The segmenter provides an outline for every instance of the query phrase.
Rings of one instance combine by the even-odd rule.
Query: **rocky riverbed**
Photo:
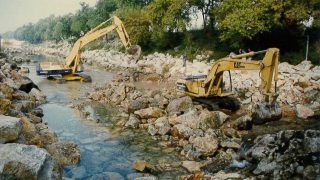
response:
[[[309,61],[305,61],[296,66],[285,63],[279,64],[278,101],[283,110],[283,119],[279,121],[288,125],[282,130],[273,126],[278,126],[277,122],[270,122],[264,125],[257,126],[251,113],[255,105],[262,97],[258,90],[260,81],[258,72],[232,71],[233,92],[241,103],[241,109],[236,112],[214,110],[200,103],[194,101],[189,97],[181,97],[175,93],[175,80],[184,73],[191,75],[205,74],[213,63],[204,61],[207,56],[199,56],[191,62],[187,62],[187,68],[183,67],[182,57],[173,57],[167,54],[155,53],[141,58],[137,63],[133,62],[134,57],[115,51],[95,50],[93,51],[85,51],[82,55],[84,63],[98,65],[107,69],[121,69],[113,81],[105,85],[97,83],[95,90],[87,94],[88,100],[106,103],[119,108],[124,117],[113,123],[121,129],[131,128],[144,130],[165,147],[174,148],[182,157],[187,158],[179,164],[188,171],[190,175],[180,176],[180,179],[219,179],[254,177],[263,178],[272,177],[277,179],[290,178],[297,178],[312,179],[319,178],[320,171],[319,166],[320,159],[318,146],[320,141],[318,117],[320,108],[319,90],[320,86],[320,70],[319,66],[312,65]],[[57,45],[48,42],[47,44],[30,49],[25,53],[36,53],[40,52],[49,54],[65,56],[68,52],[69,45],[65,43]],[[138,161],[134,166],[138,171],[159,172],[158,165],[143,161]],[[81,101],[75,107],[87,114]],[[269,130],[262,132],[264,128]]]
[[[28,70],[17,66],[15,62],[27,61],[26,56],[20,56],[24,58],[15,58],[6,52],[0,54],[0,155],[0,179],[62,179],[62,168],[67,165],[72,165],[78,163],[80,159],[79,149],[76,144],[59,142],[58,138],[54,132],[48,128],[46,124],[42,122],[43,110],[37,107],[46,101],[46,97],[37,86],[25,74]]]

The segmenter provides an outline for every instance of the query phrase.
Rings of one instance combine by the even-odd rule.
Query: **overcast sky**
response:
[[[72,13],[76,12],[76,10],[80,8],[80,2],[86,2],[91,6],[95,5],[97,0],[0,0],[0,34],[8,31],[12,31],[21,26],[30,22],[36,23],[39,19],[44,18],[52,14],[57,15],[63,15],[71,12]]]

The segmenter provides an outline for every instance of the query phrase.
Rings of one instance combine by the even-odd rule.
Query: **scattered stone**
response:
[[[300,104],[298,104],[297,103],[296,108],[297,117],[304,119],[308,119],[307,118],[312,116],[314,115],[314,111],[311,109],[307,107]]]
[[[167,107],[166,111],[170,114],[168,115],[179,114],[186,112],[188,110],[193,107],[192,99],[188,96],[183,97],[179,98],[178,98],[171,101],[170,102]]]
[[[19,118],[12,117],[8,116],[0,115],[0,143],[2,143],[13,142],[17,140],[21,132],[22,128],[22,123],[21,123]]]
[[[173,128],[173,136],[177,136],[181,138],[187,139],[191,136],[193,135],[193,130],[189,127],[183,124],[176,124],[178,125],[174,125]]]
[[[227,148],[238,149],[240,148],[240,145],[236,142],[232,140],[227,140],[223,141],[220,143],[221,147]]]
[[[48,151],[53,157],[57,162],[59,165],[63,166],[74,165],[80,162],[80,150],[78,146],[76,144],[72,143],[55,143],[47,146],[47,149]]]
[[[46,101],[46,96],[41,93],[37,88],[32,88],[29,93],[29,95],[33,96],[35,99],[41,103],[45,103]]]
[[[18,89],[27,93],[28,93],[34,88],[38,89],[39,90],[38,86],[34,84],[32,80],[30,78],[23,76],[22,76],[20,81],[19,83],[20,85]]]
[[[220,111],[212,111],[204,110],[203,112],[202,110],[199,116],[200,120],[200,128],[204,130],[209,130],[207,129],[213,128],[215,129],[220,127],[225,121],[229,120],[230,116]]]
[[[147,104],[148,105],[145,101],[141,100],[131,100],[133,101],[129,101],[128,105],[127,110],[129,113],[133,113],[135,111],[142,109],[147,108]]]
[[[215,138],[206,134],[204,137],[200,137],[190,138],[189,142],[193,144],[193,148],[194,146],[198,152],[201,152],[207,155],[211,155],[215,153],[218,148],[219,144],[219,141]]]
[[[171,129],[171,127],[167,118],[168,117],[162,117],[158,119],[155,122],[155,128],[157,128],[159,136],[160,135],[165,135],[169,133]]]
[[[249,115],[244,115],[246,116],[242,116],[237,119],[234,121],[233,121],[231,126],[236,129],[239,130],[248,130],[252,129],[252,124],[253,126],[252,119]]]
[[[0,114],[8,114],[8,113],[10,110],[11,101],[7,99],[2,99],[0,96]]]
[[[218,180],[222,180],[237,179],[242,179],[244,178],[241,174],[237,173],[226,173],[223,171],[219,171],[219,172],[210,177],[210,179]]]
[[[19,179],[55,179],[59,177],[54,177],[53,169],[54,167],[54,162],[49,154],[46,150],[38,148],[36,146],[11,143],[9,144],[0,144],[0,179],[4,178],[4,179],[8,178]]]
[[[182,167],[184,167],[188,172],[193,173],[200,172],[202,167],[205,166],[202,163],[194,161],[183,161],[182,163]]]
[[[148,133],[153,136],[157,134],[158,130],[156,129],[154,125],[150,124],[149,126],[148,124]]]
[[[140,121],[137,117],[136,115],[132,114],[131,113],[128,120],[125,124],[125,127],[138,128],[140,123]]]
[[[281,179],[285,177],[291,177],[297,172],[295,171],[299,166],[303,166],[305,160],[309,160],[310,169],[318,167],[316,162],[317,160],[312,158],[312,153],[320,153],[319,145],[320,141],[319,134],[320,136],[320,131],[316,130],[299,131],[289,130],[281,131],[275,134],[267,134],[262,136],[258,136],[254,141],[254,145],[245,152],[245,157],[249,162],[258,162],[256,169],[252,172],[256,175],[267,175],[272,178],[276,178]],[[303,173],[305,173],[305,168]]]
[[[145,161],[141,160],[136,160],[133,165],[133,168],[136,170],[141,172],[146,171],[156,171],[156,168]]]
[[[253,109],[252,116],[253,124],[258,125],[265,124],[266,122],[275,121],[281,119],[282,115],[282,110],[278,103],[273,104],[275,105],[270,105],[266,102],[258,102]]]
[[[165,112],[159,108],[155,107],[150,107],[148,108],[139,110],[134,112],[134,114],[138,115],[141,119],[157,118],[161,117],[165,115]]]

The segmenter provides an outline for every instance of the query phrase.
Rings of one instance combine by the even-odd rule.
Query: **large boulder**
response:
[[[161,117],[165,115],[165,112],[159,108],[155,107],[150,107],[148,108],[139,110],[134,112],[134,114],[138,115],[141,119],[157,118]]]
[[[214,111],[202,110],[199,116],[200,128],[204,130],[209,130],[207,129],[213,128],[215,129],[220,127],[224,122],[230,119],[230,116],[220,111]]]
[[[71,143],[54,143],[47,146],[46,147],[48,151],[53,157],[60,166],[74,165],[80,162],[80,150],[77,144]]]
[[[136,115],[132,114],[130,114],[129,118],[125,125],[125,127],[138,128],[139,124],[140,124],[140,120],[138,119]]]
[[[199,128],[200,123],[199,119],[199,115],[197,111],[198,110],[193,109],[187,112],[182,115],[178,116],[178,122],[183,124],[191,128],[191,129],[195,129]]]
[[[194,134],[193,130],[189,127],[183,124],[177,124],[173,126],[173,133],[172,131],[173,136],[176,136],[182,138],[187,139]]]
[[[11,143],[9,144],[0,144],[0,179],[35,179],[33,180],[40,179],[55,179],[59,177],[54,177],[53,169],[54,167],[54,162],[52,158],[49,153],[45,150],[32,145],[27,145]]]
[[[22,128],[22,123],[21,123],[19,118],[12,117],[8,116],[0,115],[0,143],[12,142],[18,139],[19,136]]]
[[[0,93],[1,91],[4,96],[4,98],[9,99],[9,100],[12,99],[12,95],[14,91],[14,89],[5,83],[0,83]]]
[[[252,116],[253,124],[258,125],[264,124],[271,121],[276,121],[281,119],[282,115],[282,110],[279,104],[277,103],[272,104],[272,105],[266,102],[259,102],[257,103],[256,103],[253,109]]]
[[[34,88],[38,89],[39,90],[38,86],[35,84],[33,82],[30,78],[23,76],[18,80],[17,84],[18,82],[19,86],[18,89],[27,93],[28,93]]]
[[[245,116],[242,116],[238,118],[234,121],[231,124],[232,127],[238,130],[248,130],[252,129],[252,125],[253,125],[252,121],[252,117],[248,115],[243,115]]]
[[[192,143],[194,148],[196,148],[197,151],[203,153],[207,155],[213,155],[216,151],[218,149],[219,143],[218,139],[211,136],[207,134],[203,137],[200,137],[190,138],[190,143]]]
[[[126,109],[129,113],[131,113],[138,110],[142,109],[147,108],[148,105],[144,100],[140,99],[139,100],[135,100],[129,101],[127,106]]]
[[[42,94],[40,90],[36,88],[32,88],[29,93],[29,95],[33,97],[33,98],[40,103],[45,103],[46,99],[46,96],[43,94]]]
[[[183,161],[182,163],[182,167],[184,167],[188,172],[193,173],[200,172],[202,167],[205,166],[202,163],[194,161]]]
[[[10,110],[11,101],[8,99],[4,99],[0,97],[0,114],[7,114]]]
[[[171,127],[167,118],[168,117],[160,117],[162,118],[158,118],[155,122],[155,128],[157,129],[157,133],[160,135],[164,135],[169,133],[171,129]]]
[[[173,100],[168,104],[167,109],[166,109],[169,115],[178,114],[182,113],[180,112],[185,112],[189,109],[193,107],[192,99],[188,96],[186,96],[184,97],[178,98]]]
[[[304,119],[308,119],[307,118],[312,116],[314,115],[314,111],[311,109],[303,105],[299,104],[297,104],[296,107],[296,111],[297,117]]]

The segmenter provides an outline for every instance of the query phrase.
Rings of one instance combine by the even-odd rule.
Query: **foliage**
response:
[[[141,45],[144,52],[165,51],[178,55],[186,54],[190,58],[203,51],[213,51],[212,57],[217,58],[231,52],[237,52],[239,48],[258,50],[270,47],[279,47],[284,60],[297,63],[304,59],[306,35],[310,35],[310,59],[319,64],[320,49],[318,40],[320,35],[320,0],[314,0],[232,0],[98,0],[94,7],[90,7],[85,3],[81,3],[81,8],[75,13],[57,17],[53,15],[40,20],[34,24],[30,23],[20,27],[13,32],[1,34],[5,37],[28,41],[32,43],[38,43],[49,40],[74,40],[99,24],[110,18],[112,14],[117,14],[123,21],[132,43]],[[203,28],[198,30],[189,29],[191,18],[200,14],[199,19],[203,21]],[[105,48],[105,44],[90,44],[90,49]]]
[[[312,17],[319,17],[319,8],[320,2],[316,0],[305,1],[301,0],[288,0],[284,1],[270,0],[255,0],[257,1],[247,0],[240,1],[234,0],[225,0],[220,3],[221,4],[212,10],[216,18],[217,23],[217,27],[221,32],[220,38],[224,41],[230,41],[234,43],[241,43],[245,39],[252,39],[264,32],[268,32],[277,27],[288,28],[305,28],[302,22],[307,21]],[[312,26],[317,26],[319,19],[316,19]]]

